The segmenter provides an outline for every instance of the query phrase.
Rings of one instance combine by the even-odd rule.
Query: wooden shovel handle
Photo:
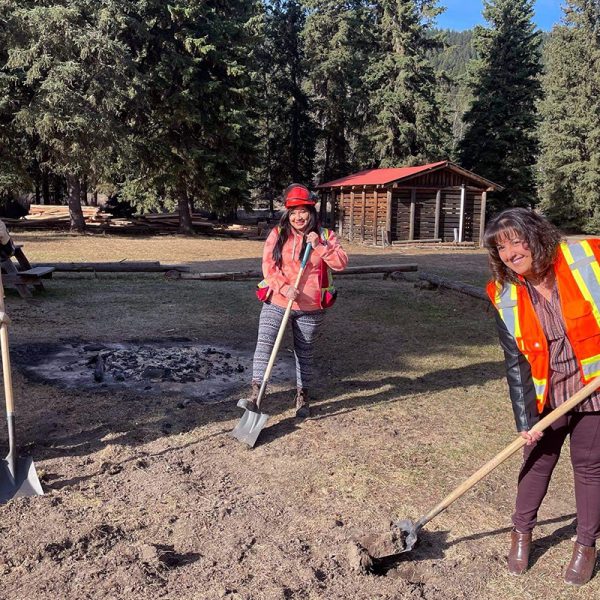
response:
[[[7,414],[11,414],[14,413],[14,406],[12,380],[10,361],[7,324],[3,323],[0,326],[0,339],[2,362],[2,366],[4,386],[6,409]]]
[[[520,436],[454,490],[436,506],[419,520],[417,525],[419,529],[436,516],[507,459],[526,443],[525,439]],[[600,377],[596,377],[564,403],[555,409],[531,428],[531,431],[541,432],[582,401],[594,391],[600,387]]]
[[[7,414],[12,414],[14,410],[13,390],[12,381],[10,361],[8,335],[8,329],[6,323],[0,323],[0,340],[2,364],[4,387],[6,407]],[[4,291],[1,272],[0,275],[0,312],[5,312]]]

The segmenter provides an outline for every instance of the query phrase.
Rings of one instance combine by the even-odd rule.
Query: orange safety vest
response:
[[[600,240],[593,239],[568,243],[561,243],[554,267],[567,336],[572,346],[580,369],[582,382],[586,383],[600,374]],[[529,363],[536,393],[538,412],[542,412],[546,402],[548,392],[549,360],[548,344],[525,285],[506,283],[502,286],[493,281],[487,285],[487,293],[511,335],[515,338],[519,350]]]

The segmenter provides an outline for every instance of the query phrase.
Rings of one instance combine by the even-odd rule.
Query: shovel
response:
[[[265,425],[269,415],[260,411],[260,407],[275,360],[291,311],[294,300],[290,299],[287,305],[278,333],[263,379],[256,402],[256,409],[254,410],[246,407],[246,402],[242,401],[238,402],[238,406],[245,408],[244,414],[230,435],[253,448],[261,431]],[[307,243],[300,269],[296,278],[294,286],[297,290],[304,270],[309,258],[312,247],[311,244]]]
[[[520,436],[453,491],[436,506],[416,522],[405,520],[399,521],[395,525],[405,536],[404,549],[398,553],[411,551],[417,540],[418,531],[427,523],[444,510],[518,450],[525,445],[526,440]],[[596,377],[564,403],[551,412],[532,427],[531,431],[541,432],[582,401],[594,391],[600,387],[600,377]]]
[[[4,386],[8,428],[9,452],[5,460],[0,460],[0,503],[4,503],[15,497],[44,495],[31,457],[21,457],[17,455],[15,429],[15,420],[8,337],[8,330],[6,322],[1,322],[0,327],[0,340]],[[0,275],[0,312],[4,313],[4,292]]]

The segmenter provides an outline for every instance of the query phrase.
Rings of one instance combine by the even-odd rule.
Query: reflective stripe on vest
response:
[[[496,298],[496,305],[502,319],[506,325],[509,331],[513,336],[516,339],[521,337],[520,325],[518,316],[517,299],[517,289],[516,285],[506,284],[501,288],[497,289]]]
[[[600,328],[600,266],[588,241],[570,243],[562,243],[561,248],[566,261],[582,295],[591,305],[593,315]],[[582,371],[587,380],[600,374],[600,354],[581,360]]]
[[[585,359],[581,361],[582,370],[586,379],[590,379],[600,375],[600,355],[596,355],[596,356]]]
[[[522,339],[518,309],[518,290],[516,285],[511,283],[506,283],[502,288],[496,287],[495,304],[501,318],[508,330],[515,340],[519,349],[531,366],[531,361],[528,355],[524,350],[522,343]],[[534,376],[532,372],[532,379],[534,386],[536,395],[536,399],[539,412],[543,411],[547,384],[547,378],[543,377],[539,378]]]
[[[568,265],[582,295],[591,305],[594,317],[600,328],[600,311],[597,303],[600,302],[600,268],[591,247],[587,241],[572,243],[562,243],[561,248]]]
[[[545,391],[547,383],[547,378],[542,379],[538,379],[532,376],[532,378],[534,385],[539,412],[541,412],[543,408],[545,396]]]

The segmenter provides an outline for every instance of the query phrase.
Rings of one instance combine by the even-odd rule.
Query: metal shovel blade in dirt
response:
[[[252,448],[255,444],[259,435],[265,425],[269,415],[260,411],[260,408],[274,364],[280,344],[282,340],[292,307],[294,300],[290,298],[280,325],[277,337],[275,342],[268,362],[255,405],[248,407],[251,403],[245,399],[238,401],[237,406],[245,409],[244,415],[230,434],[240,441],[247,444]],[[312,247],[311,244],[307,244],[299,271],[295,281],[294,287],[297,289],[300,283],[301,278],[309,258]]]
[[[397,521],[394,526],[400,530],[405,537],[403,552],[407,552],[413,549],[417,541],[419,530],[427,523],[444,510],[518,450],[524,446],[527,440],[520,436],[459,486],[425,515],[415,522],[408,520]],[[531,431],[541,432],[585,399],[593,392],[600,387],[600,377],[597,377],[564,403],[555,409],[531,428]]]
[[[14,404],[8,340],[8,329],[5,321],[0,324],[0,341],[8,430],[9,452],[6,458],[0,462],[0,503],[6,502],[12,498],[16,497],[44,495],[31,457],[18,457],[16,447]],[[4,314],[4,292],[0,276],[0,312]]]
[[[0,504],[4,503],[13,498],[30,496],[43,495],[44,493],[38,478],[32,457],[17,457],[14,463],[14,471],[11,465],[11,459],[7,458],[0,462]]]
[[[240,441],[252,447],[254,446],[260,433],[264,427],[269,416],[268,414],[260,412],[255,412],[249,409],[246,409],[242,417],[232,432],[231,435]]]

